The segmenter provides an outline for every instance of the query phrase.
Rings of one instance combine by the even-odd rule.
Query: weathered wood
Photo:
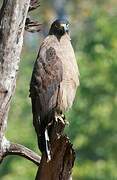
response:
[[[68,180],[72,179],[71,177],[71,173],[75,158],[75,153],[69,140],[64,134],[63,136],[63,132],[65,125],[63,122],[58,119],[58,121],[55,121],[51,128],[52,133],[51,136],[51,161],[47,162],[47,158],[45,154],[42,154],[42,156],[39,168],[37,173],[36,180]]]
[[[30,2],[29,11],[31,11],[36,9],[40,6],[40,2],[37,1],[39,0],[31,0]]]
[[[6,152],[4,153],[4,157],[8,155],[16,155],[24,157],[29,160],[33,162],[34,163],[39,166],[41,158],[41,157],[31,150],[22,145],[18,144],[12,143],[9,142],[9,146],[7,147],[6,148]]]
[[[22,50],[23,39],[23,35],[25,23],[25,21],[29,6],[29,0],[8,0],[10,1],[6,1],[4,8],[2,8],[2,15],[0,25],[0,142],[2,143],[3,138],[7,123],[7,117],[11,98],[15,89],[16,83],[16,75],[18,71],[19,67],[21,48]]]
[[[17,73],[19,68],[20,57],[23,41],[23,35],[25,26],[25,22],[29,8],[30,0],[4,0],[3,3],[0,13],[0,162],[2,161],[4,157],[10,154],[16,154],[24,157],[32,161],[38,165],[40,161],[40,157],[35,153],[27,148],[21,145],[12,143],[5,138],[5,130],[7,126],[7,118],[10,104],[11,98],[15,90]]]
[[[37,32],[39,32],[41,29],[42,23],[41,25],[38,21],[32,20],[29,16],[26,18],[25,29],[25,30],[32,33]]]

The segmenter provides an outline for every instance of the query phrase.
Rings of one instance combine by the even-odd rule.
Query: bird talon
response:
[[[65,123],[65,122],[63,118],[61,117],[63,116],[57,115],[55,118],[56,123],[58,120],[59,119],[64,125]]]
[[[61,116],[63,119],[64,121],[65,119],[65,115],[63,114],[61,114]]]
[[[57,122],[58,121],[58,117],[56,115],[55,117],[55,121]]]

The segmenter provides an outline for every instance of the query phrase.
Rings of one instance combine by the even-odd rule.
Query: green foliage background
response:
[[[71,25],[71,32],[72,42],[78,62],[80,71],[80,87],[78,90],[74,105],[71,111],[66,114],[71,124],[66,128],[66,132],[69,136],[74,146],[76,153],[76,160],[73,172],[73,180],[117,180],[117,125],[116,121],[117,117],[117,44],[117,4],[116,0],[75,0],[71,1],[69,0],[65,3],[64,8],[69,17]],[[34,61],[38,52],[39,44],[43,38],[41,34],[33,34],[25,33],[25,41],[22,54],[22,59],[17,80],[17,86],[15,96],[12,101],[8,122],[8,128],[6,134],[7,137],[14,142],[21,143],[39,153],[37,147],[36,136],[32,124],[31,104],[28,96],[29,84]],[[11,156],[6,158],[0,167],[0,180],[33,180],[37,171],[37,167],[29,161],[19,157]],[[52,0],[47,1],[41,1],[41,7],[31,14],[47,27],[54,18],[56,14],[56,12],[52,4]]]

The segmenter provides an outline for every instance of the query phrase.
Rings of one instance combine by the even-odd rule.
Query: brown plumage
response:
[[[30,87],[30,96],[32,101],[33,123],[36,131],[38,135],[38,141],[39,147],[42,152],[45,151],[47,154],[47,146],[45,136],[45,131],[47,127],[48,130],[48,124],[54,120],[56,114],[60,115],[66,111],[72,106],[75,96],[77,88],[79,84],[79,73],[78,68],[75,57],[68,32],[68,25],[67,21],[61,20],[56,20],[52,25],[48,36],[44,40],[40,48],[34,67],[31,80]]]

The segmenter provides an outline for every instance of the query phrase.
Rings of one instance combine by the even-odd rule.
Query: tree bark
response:
[[[36,180],[72,180],[72,175],[71,177],[72,169],[72,168],[74,164],[75,157],[75,153],[69,140],[68,137],[63,134],[63,132],[66,124],[63,119],[62,121],[58,118],[56,122],[55,120],[51,127],[51,160],[48,162],[45,154],[42,154],[42,156],[39,168],[37,173]]]
[[[15,90],[17,73],[19,68],[20,56],[23,43],[23,37],[26,19],[29,8],[30,0],[3,0],[3,5],[0,12],[0,162],[2,161],[4,157],[10,154],[16,154],[24,157],[30,160],[39,165],[40,159],[38,155],[27,148],[21,145],[15,144],[12,143],[5,138],[5,131],[7,126],[8,110],[9,112],[10,102],[13,94]]]

